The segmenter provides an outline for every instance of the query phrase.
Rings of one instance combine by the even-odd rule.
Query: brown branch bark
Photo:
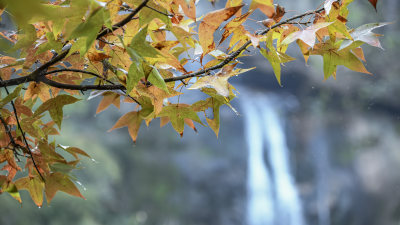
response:
[[[33,157],[32,151],[26,138],[25,133],[22,128],[20,123],[16,108],[13,100],[11,100],[11,104],[15,117],[17,123],[17,127],[20,131],[25,145],[31,158],[36,171],[37,171],[42,180],[45,181],[44,177],[43,176],[39,170],[38,166],[37,166],[36,162]],[[17,145],[12,137],[11,133],[9,133],[10,137],[10,140],[14,146],[15,147],[17,147]],[[5,90],[8,96],[10,94],[7,87],[4,87]],[[6,127],[5,122],[2,118],[2,122],[6,129]],[[1,78],[0,76],[0,81],[4,81]],[[39,67],[38,71],[40,69]],[[51,62],[50,60],[49,62]]]
[[[181,80],[202,75],[214,70],[219,69],[223,67],[232,61],[246,49],[251,43],[250,39],[237,50],[234,52],[230,54],[230,56],[225,59],[220,63],[214,66],[192,73],[175,77],[164,79],[165,82],[172,82]],[[294,20],[301,18],[305,16],[312,15],[320,12],[324,10],[324,8],[322,8],[311,12],[307,12],[287,19],[272,26],[260,32],[256,33],[258,35],[263,35],[269,32],[270,30],[280,26],[288,23]]]
[[[238,56],[251,44],[251,41],[249,40],[239,48],[239,49],[232,53],[225,59],[220,63],[214,66],[195,72],[188,74],[183,75],[164,79],[165,82],[181,81],[188,78],[195,77],[202,75],[214,70],[219,69],[223,67],[234,60]],[[40,78],[40,82],[41,81],[51,86],[65,89],[86,91],[87,90],[125,90],[125,86],[116,84],[110,85],[78,85],[64,84],[53,81],[46,78]],[[52,60],[42,66],[29,75],[25,76],[26,77],[17,78],[5,81],[0,81],[0,87],[10,86],[28,82],[33,81],[38,81],[36,78],[37,74],[60,60],[68,54],[68,52],[63,52]],[[145,0],[130,14],[125,19],[118,23],[114,25],[115,29],[111,30],[107,29],[103,30],[98,36],[99,38],[111,32],[116,29],[121,27],[127,23],[146,5],[149,0]],[[263,35],[267,33],[272,29],[291,22],[294,20],[310,15],[322,12],[324,9],[322,8],[317,10],[297,15],[280,22],[262,31],[257,33],[257,35]],[[95,74],[94,76],[101,76],[99,75]],[[87,70],[85,73],[89,73]],[[44,74],[50,74],[48,72]]]
[[[122,85],[117,84],[107,85],[77,85],[61,83],[48,79],[46,77],[42,77],[38,80],[50,86],[62,89],[73,90],[87,91],[88,90],[125,90],[125,87]]]
[[[145,0],[135,9],[125,18],[121,21],[117,23],[112,26],[112,29],[107,28],[103,30],[97,35],[97,39],[98,39],[106,35],[107,34],[112,33],[113,31],[122,27],[133,19],[137,13],[139,13],[142,8],[145,7],[149,0]]]

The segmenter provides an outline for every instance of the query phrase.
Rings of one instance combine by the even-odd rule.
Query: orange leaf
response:
[[[272,17],[275,12],[275,10],[273,4],[273,0],[254,0],[251,2],[250,9],[257,9],[257,8],[261,11],[267,16],[270,18]]]
[[[24,101],[25,101],[31,98],[34,99],[38,97],[44,102],[50,99],[49,87],[46,84],[42,83],[31,82],[28,87],[25,93],[24,97]]]
[[[44,184],[40,179],[39,177],[32,177],[34,178],[28,177],[24,177],[19,179],[15,182],[16,187],[17,185],[18,190],[20,190],[24,189],[28,191],[31,197],[35,204],[39,207],[41,207],[43,202],[43,192]]]
[[[373,6],[375,9],[376,11],[377,9],[376,7],[378,0],[368,0]]]
[[[136,140],[140,126],[141,123],[143,119],[140,116],[140,112],[133,111],[127,113],[121,117],[109,131],[120,128],[126,126],[128,126],[128,130],[131,137],[134,142],[136,143]]]
[[[281,7],[279,4],[278,6],[277,4],[276,9],[273,15],[272,14],[272,18],[275,22],[279,22],[282,18],[286,12],[285,11],[284,7]]]
[[[193,120],[186,118],[184,120],[185,124],[189,126],[191,128],[196,132],[197,132],[197,130],[194,124]]]
[[[196,15],[195,0],[186,1],[184,0],[174,0],[175,4],[180,5],[185,15],[191,19],[195,21],[196,21]]]
[[[208,53],[215,49],[214,37],[213,36],[215,31],[217,30],[221,23],[227,20],[233,16],[237,11],[243,7],[243,5],[232,7],[231,7],[214,11],[207,14],[199,26],[199,41],[201,46],[203,50],[203,52],[202,56],[203,56]]]
[[[101,112],[107,108],[112,104],[116,106],[119,110],[120,106],[120,95],[116,93],[112,92],[107,92],[103,94],[103,98],[99,104],[97,110],[96,109],[96,114]]]
[[[88,57],[90,61],[94,62],[98,62],[104,60],[102,59],[110,58],[111,58],[111,57],[103,53],[99,52],[94,52],[92,53],[88,53]]]

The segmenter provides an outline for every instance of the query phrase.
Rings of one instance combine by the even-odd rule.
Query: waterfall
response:
[[[245,131],[247,144],[249,152],[248,159],[248,169],[247,188],[248,192],[247,211],[247,225],[304,225],[303,211],[296,187],[290,171],[289,160],[289,154],[284,131],[282,124],[276,110],[276,106],[270,98],[254,95],[246,97],[242,104],[242,110],[245,117]],[[267,160],[263,159],[265,154]]]

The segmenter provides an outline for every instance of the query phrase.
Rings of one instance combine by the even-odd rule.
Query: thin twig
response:
[[[110,84],[114,85],[118,85],[113,82],[109,80],[104,77],[93,72],[83,70],[67,68],[62,68],[64,69],[60,69],[51,71],[45,73],[45,75],[61,72],[75,72],[88,74],[96,77],[105,81]],[[138,104],[140,105],[140,104],[135,98],[128,94],[126,92],[124,89],[119,89],[128,97],[134,101]],[[79,89],[79,90],[84,91],[84,90]],[[97,87],[99,86],[97,85],[96,85]],[[62,83],[57,83],[60,84]]]
[[[11,102],[11,104],[14,112],[17,123],[17,126],[20,131],[25,145],[28,150],[29,155],[31,156],[32,162],[36,170],[43,181],[45,181],[44,177],[43,176],[39,170],[39,169],[34,159],[31,148],[29,147],[29,143],[28,143],[26,138],[25,133],[22,128],[20,124],[20,123],[16,108],[14,103],[12,99]],[[8,95],[10,94],[7,87],[4,87],[7,94]],[[2,79],[0,76],[0,81],[2,81]]]
[[[165,82],[172,82],[189,78],[199,76],[213,70],[219,69],[226,65],[232,61],[240,54],[251,44],[251,39],[244,44],[237,50],[234,52],[230,54],[230,56],[225,59],[220,63],[214,66],[192,73],[175,77],[169,78],[164,79]],[[322,8],[311,12],[307,12],[290,18],[284,21],[282,21],[262,31],[256,33],[256,35],[264,35],[273,29],[280,26],[299,18],[310,15],[318,13],[324,10],[324,8]]]
[[[11,131],[8,125],[4,119],[1,115],[0,113],[0,120],[2,123],[6,132],[9,137],[10,141],[13,146],[16,146],[16,144],[13,137],[11,133]]]
[[[173,15],[165,13],[159,10],[147,5],[144,6],[158,13],[166,16],[171,18],[172,16],[173,18]]]
[[[246,49],[251,43],[250,39],[239,48],[239,49],[232,53],[225,59],[220,63],[214,66],[195,72],[179,76],[164,79],[165,82],[172,82],[186,79],[188,78],[200,76],[214,70],[219,69],[223,67],[232,61]],[[68,89],[75,90],[114,90],[118,89],[122,90],[126,89],[121,85],[77,85],[63,84],[46,79],[40,79],[51,86]],[[323,8],[317,10],[301,14],[280,22],[262,31],[256,33],[256,35],[264,35],[271,30],[275,28],[293,21],[300,18],[322,12],[325,9]],[[32,77],[29,75],[27,76],[13,79],[5,81],[0,81],[0,87],[16,85],[27,82],[32,81]],[[134,12],[138,11],[145,6],[146,0],[141,5],[140,4],[141,8],[136,8]],[[125,19],[116,25],[122,24]],[[130,16],[134,14],[131,13]],[[102,36],[100,35],[98,38]]]
[[[97,35],[97,39],[98,39],[106,35],[107,34],[112,33],[113,31],[122,27],[133,19],[137,13],[139,13],[142,8],[145,7],[149,0],[145,0],[136,8],[126,17],[121,21],[117,23],[112,26],[112,29],[107,28],[103,30]]]
[[[111,85],[78,85],[61,83],[51,80],[45,77],[41,77],[40,80],[41,82],[45,83],[50,86],[62,89],[73,90],[79,90],[83,91],[94,90],[125,90],[125,87],[122,85],[117,84]]]

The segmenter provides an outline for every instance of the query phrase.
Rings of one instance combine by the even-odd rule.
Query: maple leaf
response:
[[[38,108],[33,115],[33,117],[39,116],[41,114],[46,111],[49,111],[51,118],[55,121],[59,128],[61,128],[61,125],[63,117],[63,111],[62,109],[64,105],[72,104],[80,100],[72,96],[66,95],[59,95],[54,98],[48,100],[38,107]]]
[[[118,108],[119,110],[120,106],[120,94],[115,93],[115,92],[108,91],[101,94],[103,95],[103,99],[100,102],[96,111],[96,115],[97,114],[103,111],[107,108],[112,104]]]
[[[121,128],[127,126],[128,126],[128,130],[131,137],[134,142],[136,143],[136,141],[141,122],[142,122],[141,113],[142,115],[141,111],[137,112],[138,111],[133,111],[127,113],[120,118],[110,130],[109,128],[109,132],[115,129]]]
[[[279,84],[281,84],[281,65],[294,59],[285,54],[291,42],[296,41],[306,61],[310,55],[321,55],[323,59],[324,77],[336,76],[337,67],[341,65],[358,72],[369,73],[364,66],[365,58],[361,45],[365,43],[381,48],[377,35],[371,31],[388,23],[367,24],[351,31],[347,26],[349,12],[348,5],[354,0],[323,0],[323,9],[305,12],[282,21],[286,10],[271,0],[252,0],[249,7],[244,7],[243,0],[227,0],[224,8],[210,12],[197,18],[196,11],[196,0],[100,0],[46,1],[2,0],[0,14],[7,12],[18,29],[0,31],[0,88],[17,86],[11,93],[1,92],[0,109],[0,162],[7,176],[0,175],[0,194],[5,191],[21,203],[20,190],[24,189],[28,191],[36,205],[41,206],[43,202],[43,190],[49,204],[59,190],[83,198],[68,174],[77,167],[81,157],[91,157],[81,149],[57,144],[57,138],[49,137],[60,133],[63,117],[63,106],[77,102],[81,91],[92,90],[89,99],[98,95],[104,95],[97,109],[98,114],[113,104],[119,109],[121,95],[126,103],[132,103],[140,110],[127,113],[120,117],[111,130],[126,126],[134,143],[143,120],[148,127],[152,119],[159,118],[161,127],[171,122],[173,128],[182,136],[185,124],[196,131],[195,122],[202,124],[197,113],[202,112],[208,125],[218,137],[220,129],[220,107],[226,105],[238,114],[229,102],[236,96],[235,88],[228,82],[230,77],[237,75],[250,69],[235,69],[241,57],[247,55],[251,45],[269,61]],[[169,99],[186,92],[178,92],[194,79],[198,80],[188,89],[197,89],[209,96],[192,104],[170,104]],[[269,28],[253,32],[248,29],[252,13],[257,9],[267,16],[260,22]],[[217,50],[213,35],[221,25],[223,33]],[[17,163],[16,152],[10,149],[18,150],[26,159]],[[368,0],[376,10],[378,0]],[[230,37],[229,46],[219,45]],[[24,174],[19,166],[23,164],[28,171]],[[46,177],[46,185],[40,178]],[[43,115],[48,110],[50,117]],[[20,178],[13,184],[14,177]],[[198,62],[202,68],[196,69]],[[213,5],[217,0],[210,0]],[[207,61],[203,64],[204,55]]]
[[[196,13],[195,0],[186,1],[184,0],[174,0],[175,4],[181,6],[182,10],[186,16],[195,21],[196,21]]]
[[[327,79],[331,76],[336,76],[336,72],[337,66],[342,65],[354,71],[363,73],[370,74],[366,69],[363,64],[357,56],[352,52],[350,48],[347,48],[340,50],[339,49],[340,42],[336,43],[329,41],[324,43],[318,43],[313,50],[310,51],[310,54],[315,55],[322,55],[323,59],[324,67],[324,78]]]
[[[283,45],[287,45],[294,41],[299,39],[311,47],[313,47],[315,43],[316,36],[316,32],[320,29],[328,26],[334,22],[321,22],[323,23],[318,23],[306,28],[306,29],[289,34],[281,43]]]
[[[192,105],[192,109],[195,111],[204,111],[209,108],[212,108],[212,114],[210,115],[206,115],[206,120],[211,129],[213,130],[217,137],[218,137],[220,124],[220,117],[219,113],[220,111],[220,107],[223,105],[228,105],[236,114],[237,112],[229,103],[235,96],[231,89],[228,97],[222,96],[217,93],[215,89],[209,88],[203,88],[202,91],[206,94],[210,96],[211,97],[204,100],[199,101]]]
[[[378,0],[368,0],[372,5],[375,9],[377,12],[377,7],[376,9]]]
[[[282,52],[278,52],[275,48],[272,43],[274,34],[271,32],[272,33],[268,33],[266,38],[267,42],[266,44],[268,49],[268,50],[264,49],[260,49],[260,53],[269,61],[273,69],[276,78],[280,86],[282,85],[281,82],[281,64],[292,61],[295,59],[291,57]]]
[[[13,92],[8,95],[4,98],[0,100],[0,109],[4,107],[7,103],[11,102],[12,100],[18,96],[23,86],[21,85],[17,86],[13,91]]]
[[[77,160],[79,159],[78,154],[81,155],[85,156],[86,157],[91,158],[91,156],[86,153],[86,152],[79,148],[75,147],[63,146],[59,145],[59,147],[60,147],[64,150],[69,153]]]
[[[251,4],[250,5],[250,9],[258,9],[261,11],[267,16],[271,18],[275,12],[274,6],[273,5],[273,0],[252,0]]]
[[[333,3],[337,1],[338,0],[325,0],[324,5],[325,13],[328,15],[331,9]]]
[[[235,18],[227,23],[223,28],[224,29],[224,33],[222,35],[221,39],[219,43],[220,44],[232,33],[236,31],[238,27],[240,27],[247,19],[251,14],[254,11],[252,10],[251,10],[246,13],[240,16]]]
[[[153,58],[159,56],[160,54],[157,50],[148,43],[147,44],[146,38],[148,30],[148,26],[147,25],[141,29],[134,37],[131,41],[130,45],[128,46],[131,48],[138,54],[143,57],[148,57]]]
[[[2,175],[0,175],[0,195],[2,192],[6,192],[8,193],[15,199],[20,203],[22,203],[22,201],[18,190],[15,184],[13,183],[4,182],[6,181],[6,177]]]
[[[171,89],[167,92],[155,86],[146,87],[145,85],[141,84],[136,88],[136,90],[140,95],[149,97],[151,100],[153,104],[154,108],[154,112],[156,115],[161,112],[164,103],[164,99],[166,99],[182,94],[182,93],[176,91],[172,89]]]
[[[215,31],[217,30],[221,23],[227,20],[233,16],[237,11],[243,7],[243,5],[238,5],[240,6],[236,6],[223,9],[214,11],[207,14],[203,19],[199,26],[199,41],[201,46],[203,50],[203,55],[204,55],[215,49],[214,37],[213,36]]]
[[[363,25],[353,30],[350,34],[353,39],[354,40],[344,40],[340,48],[341,49],[345,48],[357,41],[361,41],[370,45],[376,47],[383,49],[379,41],[378,37],[381,36],[372,32],[375,29],[392,23],[388,22],[384,22],[386,23],[372,23]]]
[[[45,183],[45,192],[48,205],[54,197],[57,191],[61,191],[77,197],[81,197],[81,198],[85,199],[80,192],[73,182],[70,180],[68,176],[58,172],[54,173],[52,173],[45,178],[46,182]]]
[[[35,204],[39,207],[41,207],[43,203],[43,194],[44,184],[42,180],[41,181],[39,177],[24,177],[15,181],[15,184],[19,191],[20,190],[27,190]]]
[[[189,119],[198,123],[202,124],[202,123],[196,112],[188,105],[184,104],[173,104],[163,107],[162,111],[159,113],[157,117],[168,117],[174,129],[182,136],[183,134],[184,129],[185,119]]]
[[[33,99],[39,97],[43,102],[49,100],[51,97],[49,92],[49,88],[46,84],[42,83],[37,83],[34,82],[30,83],[24,96],[24,101],[25,101],[32,98]]]
[[[194,84],[189,88],[187,89],[200,89],[206,87],[210,87],[216,90],[218,94],[227,97],[229,96],[230,83],[229,85],[228,80],[232,75],[232,71],[235,65],[234,64],[225,67],[219,72],[213,76],[209,76],[203,77],[197,80],[195,84]]]

